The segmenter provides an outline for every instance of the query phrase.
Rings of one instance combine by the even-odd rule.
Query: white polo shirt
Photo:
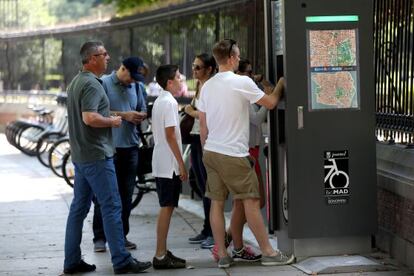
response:
[[[179,166],[167,142],[165,128],[174,126],[177,143],[182,155],[182,145],[179,124],[178,104],[175,98],[169,92],[162,90],[158,98],[155,100],[152,111],[152,128],[155,145],[154,148],[152,160],[152,173],[154,177],[168,178],[172,179],[174,173],[179,176]]]
[[[236,157],[244,157],[249,155],[249,149],[248,145],[249,139],[249,111],[250,105],[258,101],[264,96],[264,92],[258,88],[250,77],[237,75],[232,71],[218,73],[204,84],[201,91],[200,101],[198,107],[200,111],[206,113],[206,117],[208,132],[208,136],[204,148],[206,150]]]

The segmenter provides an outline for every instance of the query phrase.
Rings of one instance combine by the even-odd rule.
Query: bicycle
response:
[[[339,176],[339,175],[343,175],[344,176],[346,180],[346,184],[342,187],[340,188],[347,188],[349,185],[349,177],[347,173],[338,169],[335,159],[328,159],[328,161],[332,162],[332,165],[326,165],[325,164],[324,169],[329,169],[329,171],[327,175],[326,175],[324,179],[324,183],[326,183],[328,179],[329,180],[329,184],[332,189],[335,189],[338,188],[333,185],[333,178]]]
[[[72,164],[70,149],[69,151],[65,153],[62,159],[62,176],[67,184],[71,187],[73,188],[74,187],[74,183],[75,171],[73,163]]]
[[[50,167],[53,173],[59,177],[63,177],[63,173],[62,169],[63,167],[63,163],[66,153],[70,152],[69,137],[65,136],[56,141],[51,147],[49,151],[48,158],[49,167]]]
[[[152,155],[153,149],[152,132],[145,132],[139,131],[139,135],[141,140],[141,144],[138,150],[138,161],[137,174],[131,205],[131,209],[135,208],[141,201],[144,194],[148,193],[152,191],[156,191],[155,178],[151,175],[152,171]],[[150,129],[149,125],[147,130]]]
[[[51,133],[46,133],[42,135],[38,141],[36,148],[36,155],[41,164],[49,168],[50,168],[50,162],[49,158],[50,152],[53,148],[53,145],[63,137],[67,134],[64,132],[49,132]]]
[[[150,120],[148,120],[146,130],[145,132],[139,130],[139,135],[142,143],[139,146],[139,158],[137,172],[131,205],[131,209],[137,207],[145,194],[151,192],[156,191],[155,179],[152,175],[152,155],[154,142],[151,130],[151,125]],[[53,150],[50,151],[50,158],[55,161],[49,161],[52,168],[56,167],[61,163],[61,174],[67,184],[72,187],[74,186],[74,166],[71,160],[68,138],[64,138],[57,142],[52,146]],[[189,181],[192,193],[197,194],[201,199],[201,193],[198,187],[192,168],[189,168]],[[188,162],[190,155],[190,145],[184,145],[183,158],[185,162]],[[56,162],[60,160],[62,162]]]
[[[139,128],[139,134],[141,142],[139,149],[139,158],[137,172],[137,176],[135,184],[133,196],[132,198],[131,209],[135,208],[141,201],[145,193],[156,191],[155,179],[152,175],[152,155],[154,144],[153,137],[151,129],[151,118],[147,118],[142,125],[145,127],[145,131],[141,131]],[[196,182],[195,174],[190,166],[189,173],[189,183],[191,188],[192,194],[197,194],[201,199],[202,197],[201,193]],[[183,145],[183,159],[185,163],[188,163],[191,154],[190,145]]]
[[[144,195],[145,194],[156,190],[155,178],[151,174],[152,170],[151,165],[152,158],[148,159],[143,159],[146,161],[142,161],[142,157],[146,155],[141,153],[138,164],[138,173],[135,184],[133,197],[132,198],[131,209],[132,209],[139,205]],[[201,192],[196,182],[196,178],[192,166],[189,169],[189,177],[188,181],[191,189],[192,195],[196,194],[199,198],[203,198]],[[185,162],[189,159],[190,153],[190,147],[188,144],[183,153],[183,158]],[[152,148],[147,151],[150,151],[152,156]],[[145,150],[145,148],[140,148],[141,151]]]

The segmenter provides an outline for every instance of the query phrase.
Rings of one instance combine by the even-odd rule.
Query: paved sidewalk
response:
[[[26,156],[8,144],[4,135],[0,133],[0,275],[58,275],[62,273],[65,224],[72,195],[72,189],[50,171],[39,163],[36,158]],[[194,268],[189,269],[158,271],[150,269],[148,275],[280,275],[287,276],[306,275],[291,266],[269,267],[263,267],[258,264],[238,264],[230,269],[222,270],[217,268],[210,251],[201,249],[196,245],[192,245],[187,242],[188,237],[193,235],[202,227],[202,219],[182,209],[178,209],[173,218],[169,236],[169,247],[179,256],[187,259],[189,265]],[[140,260],[152,260],[155,248],[155,230],[157,213],[159,208],[156,194],[145,194],[143,200],[137,208],[133,210],[131,218],[131,232],[127,237],[138,244],[138,249],[130,252]],[[82,247],[84,258],[87,262],[97,264],[97,271],[86,275],[113,275],[109,252],[103,253],[94,253],[92,241],[92,207],[91,212],[85,221]],[[408,271],[401,269],[395,271],[368,273],[344,274],[339,275],[410,275]]]

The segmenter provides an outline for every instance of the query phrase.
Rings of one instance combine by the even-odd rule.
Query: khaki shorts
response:
[[[203,160],[207,173],[207,181],[206,196],[211,199],[223,201],[227,199],[229,192],[231,193],[234,199],[260,198],[258,186],[258,180],[254,169],[254,165],[249,159],[249,157],[234,157],[210,151],[204,151],[203,156]]]

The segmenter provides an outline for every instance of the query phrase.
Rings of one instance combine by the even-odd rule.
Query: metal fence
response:
[[[0,91],[0,108],[2,104],[23,104],[29,107],[38,106],[51,105],[55,105],[57,96],[64,92],[37,91],[39,90],[26,91],[9,90],[5,91]]]
[[[377,129],[377,138],[381,141],[385,141],[391,143],[400,143],[412,146],[413,142],[414,126],[413,93],[414,83],[414,52],[413,33],[414,23],[413,0],[375,0],[374,34],[375,56],[376,109]]]
[[[265,68],[264,15],[264,0],[198,0],[191,1],[184,5],[139,15],[120,20],[115,20],[93,27],[82,27],[63,29],[55,29],[0,38],[0,89],[11,90],[16,89],[31,90],[35,84],[40,84],[41,89],[57,88],[63,90],[81,67],[78,55],[80,45],[86,40],[97,39],[103,41],[111,56],[110,70],[116,69],[123,58],[132,55],[139,55],[148,63],[152,71],[162,63],[177,63],[187,79],[191,79],[191,64],[195,55],[202,52],[210,52],[212,44],[219,39],[231,37],[238,40],[241,50],[241,56],[250,59],[256,71],[264,73]],[[374,35],[377,135],[378,141],[395,142],[410,145],[414,144],[414,101],[413,97],[414,79],[414,11],[414,0],[374,0]],[[151,75],[146,81],[151,81]]]
[[[108,72],[117,68],[124,57],[134,55],[141,56],[151,69],[152,73],[147,82],[151,81],[156,68],[160,65],[166,63],[174,63],[180,65],[180,70],[188,79],[192,78],[191,65],[195,55],[204,52],[210,52],[214,42],[224,38],[233,38],[237,40],[241,48],[241,56],[250,59],[258,72],[264,73],[264,31],[263,0],[196,0],[180,5],[121,19],[115,19],[94,27],[81,26],[43,31],[33,33],[9,35],[0,37],[0,80],[3,80],[3,89],[8,90],[18,89],[31,90],[35,85],[43,89],[57,88],[63,90],[81,68],[79,50],[82,43],[88,40],[102,40],[111,57]]]

